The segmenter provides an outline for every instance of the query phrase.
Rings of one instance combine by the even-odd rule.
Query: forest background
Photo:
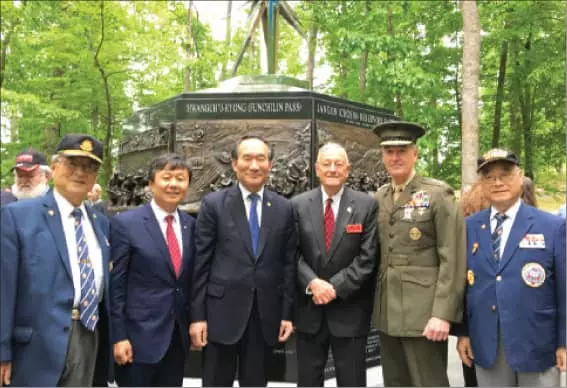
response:
[[[63,133],[86,132],[102,139],[108,151],[99,182],[105,186],[112,173],[123,121],[137,109],[154,104],[181,93],[212,87],[232,76],[231,70],[249,31],[248,20],[232,21],[234,13],[255,11],[261,1],[240,2],[224,1],[224,14],[217,15],[218,23],[205,23],[199,13],[203,6],[193,1],[1,1],[1,28],[0,73],[2,132],[0,186],[5,187],[13,182],[9,170],[16,154],[31,145],[50,156]],[[470,128],[462,123],[464,38],[462,5],[457,1],[288,1],[299,17],[306,40],[280,19],[278,74],[306,80],[315,91],[391,110],[406,120],[421,123],[430,131],[420,142],[420,171],[426,175],[445,180],[457,188],[461,187],[462,139]],[[543,207],[552,208],[565,201],[565,62],[566,56],[565,25],[566,1],[476,1],[481,32],[478,108],[478,152],[497,146],[511,149],[520,157],[527,174],[534,177]],[[235,75],[262,75],[263,34],[257,32]],[[225,34],[220,40],[215,38],[221,26]]]

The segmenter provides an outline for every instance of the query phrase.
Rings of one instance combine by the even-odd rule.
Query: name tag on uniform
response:
[[[362,233],[362,224],[350,224],[346,225],[346,232],[349,233]]]
[[[520,248],[537,249],[545,248],[545,242],[544,235],[542,234],[526,234],[520,242],[519,246]]]

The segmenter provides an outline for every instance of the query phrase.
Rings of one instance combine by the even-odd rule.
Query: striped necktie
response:
[[[79,262],[81,293],[79,308],[81,322],[86,329],[93,332],[98,321],[98,304],[95,285],[94,271],[89,257],[88,248],[85,235],[83,231],[81,219],[82,215],[81,209],[75,208],[72,213],[75,220],[75,233],[77,249],[77,257]]]
[[[508,217],[504,214],[498,213],[495,216],[497,222],[494,230],[492,234],[492,239],[493,257],[496,262],[499,262],[500,258],[501,240],[503,229],[502,225],[504,221]]]

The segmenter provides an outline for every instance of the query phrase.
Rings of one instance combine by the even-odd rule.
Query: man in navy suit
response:
[[[240,139],[232,153],[232,166],[238,178],[238,185],[209,194],[202,199],[196,229],[196,256],[191,310],[192,318],[190,333],[193,345],[197,347],[205,346],[204,355],[203,386],[232,386],[238,365],[239,386],[265,386],[267,382],[266,373],[266,363],[276,342],[286,341],[292,331],[292,310],[296,273],[295,257],[296,239],[293,211],[289,201],[264,187],[272,165],[273,152],[270,147],[262,138],[251,136]]]
[[[99,345],[99,331],[104,329],[105,315],[108,310],[109,224],[103,215],[83,205],[83,201],[96,180],[103,154],[101,142],[87,135],[69,134],[62,139],[56,149],[57,154],[51,166],[54,189],[42,197],[12,203],[2,208],[0,288],[0,375],[2,383],[17,386],[88,386],[92,384]]]
[[[485,195],[491,207],[467,218],[467,242],[468,260],[465,325],[460,330],[457,349],[463,362],[470,366],[474,360],[479,386],[560,386],[559,370],[565,371],[566,311],[566,257],[565,220],[559,217],[527,205],[521,202],[522,180],[523,174],[516,156],[507,150],[493,149],[484,154],[478,161],[478,168]]]
[[[111,332],[115,359],[118,365],[116,369],[116,381],[121,386],[182,386],[185,360],[189,345],[189,301],[192,267],[194,259],[194,219],[178,208],[188,191],[191,175],[190,168],[185,158],[175,154],[168,154],[157,158],[150,163],[149,174],[149,184],[153,197],[149,204],[114,216],[111,220],[111,256],[113,267],[110,277],[111,299]]]

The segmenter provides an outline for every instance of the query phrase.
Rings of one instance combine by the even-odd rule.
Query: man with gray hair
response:
[[[0,205],[2,206],[15,201],[43,196],[49,189],[48,182],[51,176],[51,170],[47,163],[45,156],[40,152],[30,148],[30,149],[20,152],[16,157],[16,164],[11,168],[14,172],[14,177],[15,181],[10,192],[4,192],[0,193]]]
[[[297,334],[298,386],[323,386],[325,366],[330,346],[333,353],[338,386],[366,386],[365,348],[367,335],[370,329],[374,289],[373,277],[377,266],[377,201],[367,194],[353,190],[345,186],[351,168],[346,151],[340,144],[326,143],[319,151],[315,167],[321,186],[292,199],[297,224],[299,243],[297,254],[298,291],[295,319]]]

